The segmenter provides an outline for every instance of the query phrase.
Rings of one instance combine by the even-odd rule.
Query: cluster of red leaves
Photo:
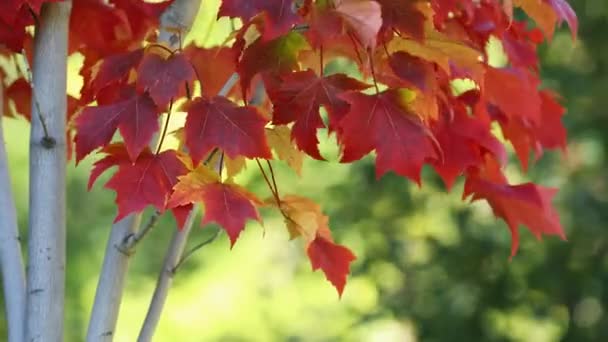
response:
[[[284,161],[299,174],[303,154],[322,161],[317,134],[321,127],[336,135],[343,163],[354,162],[374,151],[378,178],[390,170],[421,185],[420,169],[426,164],[432,166],[450,189],[459,176],[465,177],[464,198],[486,199],[496,215],[507,222],[512,234],[512,255],[517,251],[519,225],[526,225],[539,239],[542,234],[565,235],[550,201],[557,190],[531,184],[510,185],[501,170],[507,160],[504,145],[489,130],[494,122],[513,146],[524,170],[528,167],[530,151],[538,159],[545,149],[565,148],[566,134],[560,119],[564,112],[552,91],[540,88],[537,46],[553,36],[555,27],[565,20],[575,37],[578,19],[565,0],[223,0],[217,17],[239,18],[243,23],[226,46],[203,48],[192,45],[171,53],[153,43],[158,16],[170,1],[158,4],[124,0],[75,0],[70,27],[70,50],[86,57],[81,72],[84,82],[80,98],[72,108],[76,162],[95,151],[104,155],[93,168],[89,186],[108,168],[118,167],[106,186],[117,193],[118,219],[152,205],[159,211],[171,210],[180,225],[193,204],[200,203],[206,208],[202,223],[217,222],[227,233],[233,246],[248,220],[261,221],[259,206],[276,207],[283,216],[292,238],[303,236],[313,269],[321,269],[341,294],[354,256],[348,249],[333,242],[327,220],[319,206],[301,196],[280,195],[273,175],[271,182],[259,159]],[[41,0],[11,0],[0,5],[0,42],[7,50],[20,51],[26,39],[25,26],[30,25],[40,9]],[[174,102],[185,98],[186,123],[176,134],[183,148],[150,150],[154,135],[166,135],[160,128],[159,116],[172,111]],[[265,202],[233,180],[246,159],[256,159],[273,196]],[[29,114],[29,85],[20,78],[4,90],[18,112]],[[487,46],[491,38],[500,42],[509,61],[505,67],[490,66]],[[358,77],[325,72],[338,60],[348,60],[356,65]],[[237,72],[241,91],[217,96],[225,81]],[[475,86],[463,92],[455,92],[453,80],[469,79]],[[513,5],[528,14],[532,21],[515,20]],[[193,83],[200,83],[201,96],[190,98]],[[112,143],[118,130],[123,142]]]

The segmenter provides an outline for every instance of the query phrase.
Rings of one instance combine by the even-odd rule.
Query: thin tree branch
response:
[[[4,108],[3,85],[0,79],[0,185],[3,189],[0,194],[0,265],[2,272],[3,287],[5,304],[5,315],[7,319],[8,337],[9,342],[21,342],[23,338],[23,326],[26,303],[26,288],[25,275],[15,205],[11,187],[7,156],[3,134],[1,108]]]
[[[112,232],[106,247],[106,251],[89,323],[87,334],[87,342],[112,341],[124,289],[124,281],[128,268],[129,255],[133,253],[135,246],[151,229],[154,223],[148,225],[138,233],[142,214],[132,214],[112,226]],[[175,0],[160,17],[160,29],[158,42],[168,45],[171,52],[181,48],[181,37],[189,32],[201,5],[202,0]]]
[[[122,241],[118,244],[113,245],[120,251],[128,256],[133,254],[137,245],[155,226],[159,219],[161,214],[159,211],[155,211],[150,217],[148,221],[145,226],[138,231],[132,232],[123,237]]]
[[[221,230],[217,229],[213,235],[209,238],[198,244],[194,246],[183,254],[183,255],[172,270],[173,273],[175,274],[185,261],[187,261],[192,255],[203,247],[211,243],[216,240],[219,235],[221,234]]]
[[[138,338],[137,342],[147,342],[151,341],[154,334],[162,313],[174,275],[174,269],[180,260],[190,232],[193,226],[194,220],[196,216],[196,207],[189,214],[183,228],[176,231],[168,248],[163,264],[162,270],[158,278],[154,293]]]
[[[32,120],[30,140],[30,173],[28,255],[26,316],[24,325],[26,342],[63,341],[65,270],[66,221],[65,217],[66,177],[66,143],[65,139],[67,103],[66,95],[67,75],[68,27],[72,3],[69,1],[45,3],[42,8],[35,36],[32,85],[33,91],[32,118],[42,116],[43,120]],[[45,109],[43,114],[39,108]]]

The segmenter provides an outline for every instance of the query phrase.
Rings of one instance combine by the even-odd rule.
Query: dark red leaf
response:
[[[409,111],[403,103],[405,99],[399,90],[388,90],[376,95],[368,95],[360,93],[347,93],[342,96],[350,105],[350,110],[340,123],[338,137],[343,149],[342,162],[351,162],[361,158],[373,150],[376,150],[376,175],[379,177],[391,170],[420,184],[420,170],[425,161],[436,160],[439,156],[436,142],[431,132],[416,114]]]
[[[199,98],[193,101],[187,108],[187,117],[185,125],[185,143],[189,150],[195,165],[199,163],[204,156],[215,148],[220,148],[231,158],[242,156],[250,158],[271,158],[271,153],[265,137],[264,127],[267,121],[254,107],[247,106],[243,107],[238,106],[225,97],[218,96],[213,98]]]
[[[298,14],[297,8],[294,0],[249,0],[245,1],[231,0],[223,0],[218,15],[219,16],[226,16],[234,18],[241,18],[245,23],[258,14],[262,14],[264,19],[263,36],[263,40],[268,40],[273,39],[285,34],[296,24],[300,23],[302,19]]]
[[[139,212],[151,205],[161,212],[166,211],[168,201],[179,176],[184,175],[188,170],[175,151],[168,150],[156,155],[146,148],[133,163],[129,162],[124,153],[119,148],[107,152],[117,153],[101,160],[101,165],[98,171],[108,167],[109,162],[117,165],[118,169],[104,187],[116,191],[116,201],[118,208],[118,212],[115,222],[132,213]]]
[[[336,244],[322,235],[318,234],[314,240],[310,242],[307,249],[307,253],[311,263],[313,271],[318,269],[322,269],[326,277],[334,286],[337,290],[339,295],[341,296],[346,283],[346,279],[350,271],[350,265],[356,258],[354,254],[347,248],[341,245]]]
[[[155,132],[159,130],[157,107],[147,94],[134,94],[133,96],[124,100],[111,104],[99,106],[86,107],[76,119],[77,134],[75,138],[76,148],[76,161],[78,162],[92,151],[109,143],[118,127],[124,139],[127,150],[131,160],[135,161],[140,153],[146,148]]]
[[[299,148],[314,158],[322,160],[318,148],[317,129],[325,127],[319,112],[320,106],[324,106],[330,116],[330,129],[334,127],[349,110],[349,104],[337,96],[349,90],[361,90],[370,86],[341,74],[337,74],[324,77],[317,76],[313,70],[308,70],[289,74],[283,78],[277,90],[269,90],[270,96],[274,104],[273,123],[278,125],[295,122],[292,131],[292,137]]]
[[[185,55],[180,53],[171,55],[167,60],[159,55],[154,53],[147,53],[144,57],[137,71],[137,88],[141,91],[148,91],[151,97],[159,108],[165,108],[172,98],[176,98],[181,87],[183,87],[194,79],[194,70]]]
[[[485,199],[493,209],[494,214],[507,222],[512,234],[511,257],[516,254],[519,243],[519,234],[518,229],[519,225],[525,225],[539,240],[543,234],[552,235],[557,235],[565,240],[565,235],[559,221],[559,217],[551,202],[558,189],[541,187],[531,183],[516,185],[508,185],[497,164],[492,158],[486,158],[486,164],[480,169],[468,175],[465,185],[464,197],[472,193],[472,200]]]

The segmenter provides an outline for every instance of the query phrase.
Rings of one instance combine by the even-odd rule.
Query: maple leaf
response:
[[[572,34],[572,39],[575,40],[577,35],[578,29],[578,20],[574,11],[566,0],[544,0],[551,6],[558,18],[558,25],[565,21],[567,22]]]
[[[343,38],[344,21],[339,14],[335,11],[332,3],[327,1],[317,1],[310,4],[306,11],[306,21],[309,26],[305,33],[307,39],[315,49],[323,46],[328,47],[332,47],[332,45],[327,43],[333,40]]]
[[[130,162],[128,148],[121,144],[115,144],[102,151],[108,155],[95,164],[88,186],[91,186],[99,175],[112,166],[119,166],[117,170],[104,187],[116,191],[116,203],[118,207],[118,213],[115,219],[115,223],[129,214],[142,211],[149,205],[153,205],[158,211],[163,212],[168,208],[167,203],[179,176],[184,175],[188,169],[175,150],[167,150],[155,155],[148,148],[144,149],[134,162]]]
[[[506,152],[503,146],[490,132],[490,128],[489,124],[475,119],[468,116],[464,107],[455,102],[450,104],[453,111],[448,113],[447,108],[433,126],[433,132],[440,146],[443,153],[443,159],[433,162],[433,166],[444,182],[448,190],[451,188],[457,176],[464,174],[471,167],[476,167],[483,164],[485,154],[490,153],[498,160],[505,164],[507,159]]]
[[[425,15],[417,8],[419,1],[404,1],[382,0],[375,0],[381,5],[382,21],[382,31],[387,31],[392,33],[393,29],[403,35],[406,35],[421,42],[424,38],[424,23],[426,19]]]
[[[184,176],[180,177],[179,182],[175,186],[175,190],[169,205],[181,205],[200,202],[204,204],[204,215],[200,225],[217,222],[227,233],[233,246],[248,220],[262,221],[256,207],[262,203],[256,196],[237,184],[231,183],[220,183],[218,174],[201,165],[200,167]]]
[[[379,3],[372,0],[334,0],[335,10],[344,20],[355,34],[365,49],[374,49],[376,45],[377,36],[382,24],[382,11]]]
[[[78,162],[95,149],[108,144],[118,127],[123,138],[130,158],[134,162],[140,153],[145,149],[155,132],[159,129],[157,108],[151,98],[146,94],[134,94],[130,97],[112,104],[97,106],[91,106],[84,108],[79,116],[75,119],[77,134],[75,138],[76,148],[76,161]],[[132,94],[132,90],[126,92]]]
[[[265,138],[264,127],[267,121],[258,111],[255,107],[248,106],[240,107],[225,97],[217,96],[213,98],[198,98],[191,102],[186,108],[188,112],[185,125],[185,143],[189,150],[195,165],[209,152],[215,148],[220,148],[230,157],[234,159],[238,156],[242,156],[250,158],[263,158],[268,159],[272,157],[271,153]]]
[[[129,24],[129,19],[125,11],[109,4],[104,1],[94,0],[73,1],[70,18],[69,27],[70,34],[69,47],[69,52],[81,52],[85,57],[85,59],[91,59],[90,63],[93,64],[99,59],[112,54],[123,52],[129,50],[130,45],[134,43],[135,38]]]
[[[131,70],[134,70],[139,64],[143,56],[144,49],[137,49],[135,50],[112,55],[98,61],[92,67],[80,70],[83,77],[85,86],[81,92],[83,98],[87,100],[92,100],[95,95],[102,89],[107,86],[119,83],[127,79]]]
[[[466,42],[450,37],[444,33],[438,31],[430,24],[425,25],[425,39],[421,42],[415,39],[404,37],[397,37],[389,41],[387,48],[392,52],[403,51],[413,56],[432,62],[437,63],[448,75],[452,73],[452,64],[460,69],[469,71],[472,77],[476,79],[481,77],[483,73],[483,68],[480,59],[483,53]]]
[[[370,86],[342,74],[338,74],[322,77],[317,76],[313,70],[308,70],[289,74],[283,77],[278,90],[269,90],[270,96],[274,105],[273,124],[286,124],[295,122],[292,128],[292,137],[300,149],[316,159],[323,160],[318,149],[317,129],[325,127],[319,112],[320,106],[324,106],[330,116],[330,124],[331,128],[349,111],[349,104],[337,96],[349,90],[361,90]]]
[[[485,165],[476,171],[470,173],[467,177],[463,197],[472,194],[472,201],[485,199],[491,207],[495,215],[506,221],[512,234],[511,257],[516,254],[519,244],[519,225],[525,225],[539,240],[543,234],[556,235],[565,240],[566,238],[560,223],[558,214],[552,206],[551,202],[558,189],[542,187],[531,183],[516,185],[508,185],[497,163],[491,158],[487,156]]]
[[[94,163],[89,178],[87,186],[89,192],[98,178],[108,169],[114,166],[119,166],[122,164],[131,164],[128,153],[123,143],[114,143],[108,145],[104,147],[102,151],[105,156]]]
[[[212,97],[219,93],[226,81],[235,72],[236,62],[235,50],[226,47],[202,48],[192,44],[185,48],[183,52],[188,58],[194,67],[201,83],[202,93],[207,97]]]
[[[522,21],[514,21],[506,32],[502,35],[501,40],[502,44],[511,64],[515,67],[530,67],[534,70],[538,70],[538,58],[536,49],[537,45],[543,41],[542,34],[539,29],[535,28],[530,30],[526,28],[528,22]]]
[[[516,117],[508,118],[499,116],[498,120],[505,138],[511,142],[524,171],[528,170],[529,157],[531,150],[534,154],[535,161],[541,157],[545,148],[551,149],[558,148],[566,149],[566,131],[561,120],[565,110],[556,100],[553,93],[544,90],[539,92],[541,102],[540,113],[540,123],[538,124],[524,117]]]
[[[289,34],[269,41],[265,41],[260,38],[256,40],[244,49],[238,63],[237,68],[240,78],[241,87],[245,93],[255,75],[262,72],[272,72],[280,74],[289,72],[298,69],[298,53],[306,47],[306,42],[303,36],[295,32],[290,32]]]
[[[183,229],[186,223],[189,216],[194,208],[195,207],[191,204],[185,204],[187,205],[178,206],[170,209],[173,216],[176,222],[177,227],[180,231],[181,230]]]
[[[436,89],[437,85],[434,68],[432,64],[422,59],[409,54],[403,51],[398,51],[390,55],[389,60],[389,64],[392,70],[401,80],[405,81],[408,86],[416,88],[424,93],[433,93]]]
[[[284,161],[299,175],[301,175],[303,160],[303,153],[294,147],[291,140],[291,131],[289,127],[282,125],[266,128],[266,137],[269,145],[277,154],[279,159]]]
[[[360,93],[347,93],[342,95],[343,99],[350,103],[350,110],[341,121],[338,133],[338,138],[343,150],[341,162],[351,162],[361,158],[373,150],[377,153],[376,168],[376,176],[380,177],[388,171],[391,170],[420,184],[420,173],[422,165],[425,161],[434,160],[438,158],[437,144],[431,132],[419,117],[408,109],[404,95],[405,89],[387,90],[381,93],[373,95],[368,95]]]
[[[334,286],[338,292],[339,296],[341,296],[346,283],[347,276],[350,271],[350,263],[357,259],[355,255],[347,248],[341,245],[336,244],[330,240],[320,235],[319,235],[307,246],[307,254],[311,262],[313,271],[318,269],[322,269],[326,277]]]
[[[0,20],[1,20],[10,25],[14,25],[22,10],[26,11],[31,10],[33,14],[39,15],[41,7],[44,2],[58,2],[63,0],[3,0],[0,4]]]
[[[501,69],[489,67],[486,70],[483,92],[485,97],[492,103],[501,109],[508,117],[512,117],[516,116],[523,117],[536,123],[540,123],[541,117],[540,108],[541,102],[537,88],[539,81],[533,77],[529,75],[527,71],[519,69]],[[517,98],[517,101],[512,100]]]
[[[29,36],[26,32],[26,26],[33,24],[33,19],[26,5],[18,9],[12,9],[12,5],[10,3],[0,2],[0,48],[5,47],[14,52],[19,53],[23,51],[26,40]]]
[[[286,225],[291,239],[301,236],[306,240],[306,245],[307,253],[311,262],[313,270],[322,269],[327,279],[333,284],[341,297],[350,269],[350,263],[356,259],[354,255],[348,248],[334,243],[328,225],[328,217],[323,214],[319,205],[307,198],[294,195],[287,195],[280,199],[280,203],[279,207],[285,218]],[[274,198],[267,201],[276,206]]]
[[[139,0],[138,1],[128,0],[109,0],[110,3],[125,13],[128,19],[129,25],[133,34],[133,39],[140,40],[146,36],[150,31],[156,29],[159,25],[159,19],[161,15],[175,0],[156,1],[152,2]]]
[[[26,79],[22,77],[13,82],[10,86],[5,89],[4,99],[6,99],[4,102],[4,113],[7,115],[12,112],[9,108],[9,100],[13,101],[15,112],[13,115],[19,114],[25,117],[29,122],[31,119],[31,93],[32,95],[31,87],[29,83]]]
[[[147,53],[144,57],[137,71],[137,88],[141,91],[148,91],[151,97],[159,108],[165,108],[169,102],[178,95],[179,89],[194,79],[194,71],[190,63],[184,54],[178,53],[170,55],[167,59],[155,53]]]
[[[302,19],[298,14],[297,7],[294,0],[250,0],[246,1],[228,0],[223,0],[217,17],[226,16],[236,18],[240,18],[245,22],[249,21],[250,19],[259,14],[264,14],[263,36],[263,40],[270,40],[285,34],[296,24],[300,23]]]

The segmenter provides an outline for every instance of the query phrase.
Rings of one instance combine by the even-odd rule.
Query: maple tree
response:
[[[507,162],[505,144],[511,143],[524,170],[528,168],[531,151],[537,160],[546,149],[565,148],[566,133],[560,120],[564,112],[557,95],[541,85],[536,49],[542,42],[552,39],[556,26],[566,21],[575,39],[578,25],[575,14],[565,0],[316,0],[222,1],[217,19],[228,17],[237,24],[223,46],[203,47],[193,44],[182,46],[187,27],[162,27],[158,18],[177,4],[195,0],[171,0],[158,3],[121,0],[74,0],[71,7],[67,53],[85,56],[80,73],[84,82],[78,98],[65,98],[65,147],[47,132],[36,92],[36,86],[25,71],[3,86],[4,116],[21,115],[44,126],[45,148],[58,148],[77,163],[91,155],[99,157],[91,172],[89,188],[103,172],[114,172],[105,187],[116,192],[117,222],[152,205],[159,214],[171,211],[179,229],[189,229],[191,215],[199,203],[204,208],[203,225],[214,221],[225,230],[233,247],[248,221],[263,221],[259,208],[273,208],[283,217],[291,238],[302,237],[313,270],[321,269],[341,296],[355,254],[332,239],[328,219],[311,199],[282,192],[273,170],[272,163],[285,163],[299,175],[304,155],[324,161],[318,142],[322,128],[335,135],[343,163],[352,163],[374,153],[377,178],[391,171],[422,186],[421,171],[424,165],[432,166],[449,190],[459,176],[465,180],[463,199],[486,200],[496,216],[506,220],[512,235],[511,257],[516,254],[521,224],[538,236],[553,235],[566,238],[551,200],[557,190],[530,183],[510,185],[502,170]],[[6,74],[32,59],[32,25],[42,25],[41,8],[66,1],[11,0],[0,3],[0,53],[7,58]],[[254,194],[234,178],[247,164],[258,168],[268,187],[268,193]],[[498,41],[508,61],[504,66],[490,63],[490,41]],[[182,127],[169,132],[170,117],[179,109],[187,114]],[[356,67],[349,75],[335,65],[347,61]],[[180,146],[168,146],[165,136],[175,135]],[[458,80],[468,80],[472,85],[461,90],[455,85]],[[503,138],[497,137],[492,127],[499,127]],[[172,37],[163,41],[161,28]],[[528,18],[513,13],[520,8]]]

